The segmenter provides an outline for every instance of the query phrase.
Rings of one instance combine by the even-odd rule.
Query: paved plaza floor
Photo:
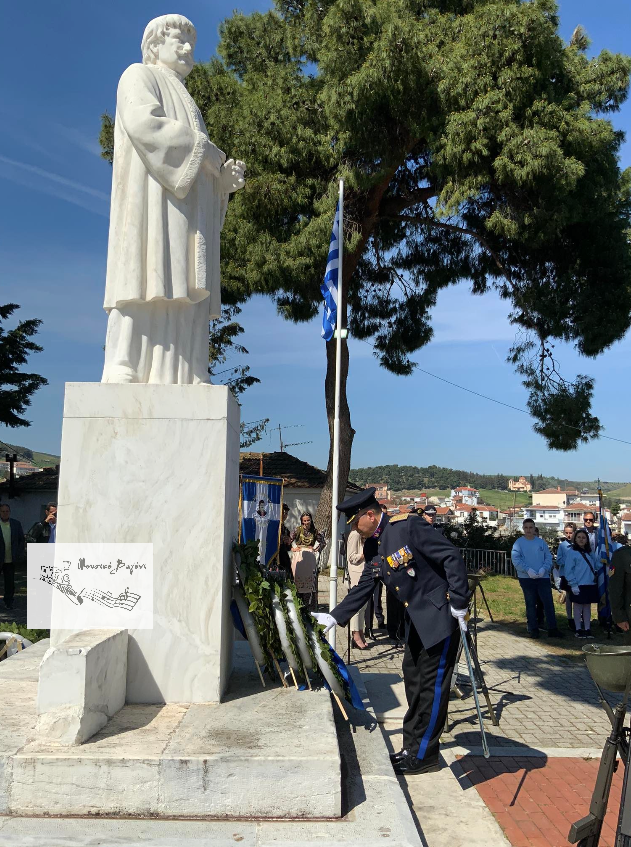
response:
[[[459,666],[459,681],[463,699],[451,698],[447,730],[442,739],[443,770],[436,774],[400,779],[427,847],[508,847],[566,847],[570,824],[587,814],[602,748],[611,728],[583,660],[561,655],[558,647],[549,647],[544,636],[539,642],[523,638],[499,624],[481,622],[478,628],[478,654],[492,702],[501,723],[495,728],[482,698],[486,735],[492,757],[483,759],[480,730],[464,659]],[[406,706],[400,665],[404,654],[381,632],[367,651],[350,650],[350,662],[360,670],[388,745],[393,751],[401,747],[401,725]],[[611,845],[619,803],[622,764],[613,785],[601,846]],[[338,651],[347,658],[347,639],[338,628]]]

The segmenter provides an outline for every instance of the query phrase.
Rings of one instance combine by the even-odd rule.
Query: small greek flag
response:
[[[324,306],[323,323],[321,335],[325,341],[329,341],[333,336],[337,319],[338,284],[340,209],[338,200],[331,237],[327,265],[324,280],[321,286],[321,291],[324,298]]]
[[[598,575],[598,585],[599,601],[598,616],[604,618],[609,618],[611,614],[608,586],[609,572],[609,567],[613,552],[613,545],[610,528],[607,520],[602,511],[601,511],[598,531],[596,553],[599,566]]]

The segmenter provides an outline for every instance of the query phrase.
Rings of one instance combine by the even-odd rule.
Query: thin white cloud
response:
[[[73,127],[68,127],[54,122],[51,127],[63,137],[79,148],[95,156],[100,157],[101,153],[101,149],[99,144],[97,138],[85,134],[80,130]]]
[[[12,159],[0,154],[0,177],[70,202],[102,216],[109,217],[109,197],[106,193],[30,164]]]

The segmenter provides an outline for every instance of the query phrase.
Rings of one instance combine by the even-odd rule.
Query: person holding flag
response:
[[[598,593],[599,597],[598,610],[598,616],[601,626],[607,630],[609,638],[611,634],[611,627],[612,623],[611,606],[609,592],[609,571],[613,550],[611,533],[607,519],[605,515],[602,499],[602,490],[598,487],[600,519],[598,529],[596,543],[596,555],[599,567],[598,572]]]

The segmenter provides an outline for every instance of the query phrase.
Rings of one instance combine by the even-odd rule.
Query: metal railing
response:
[[[460,551],[467,566],[467,570],[476,572],[482,570],[491,573],[511,576],[516,578],[516,572],[509,555],[504,551],[500,551],[481,549],[461,548]]]

